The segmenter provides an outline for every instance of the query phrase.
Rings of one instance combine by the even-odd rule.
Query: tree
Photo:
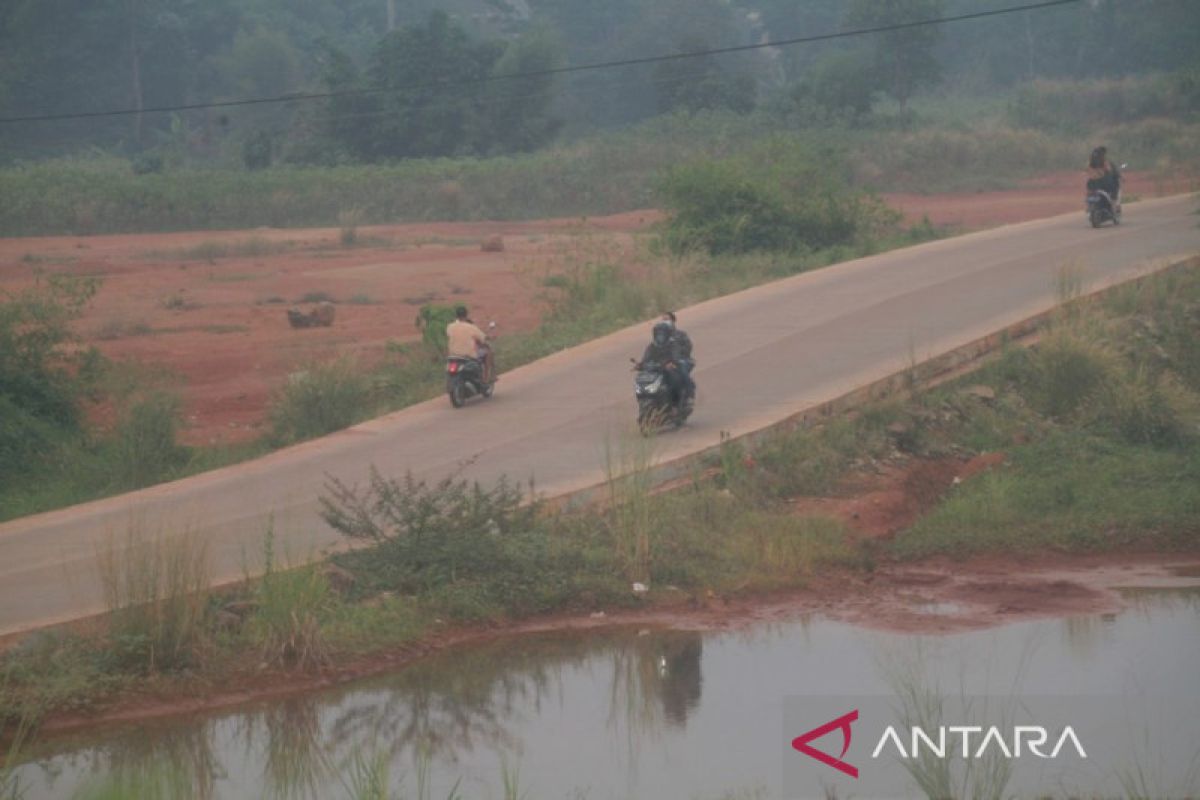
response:
[[[692,112],[717,109],[728,109],[744,113],[751,111],[755,103],[755,86],[753,78],[744,72],[734,71],[712,54],[660,62],[655,69],[654,81],[657,89],[659,112],[682,110]],[[701,52],[713,48],[707,40],[699,37],[688,37],[677,47],[677,53]]]
[[[377,113],[371,124],[371,136],[364,155],[373,158],[452,156],[471,152],[481,113],[479,83],[488,76],[502,51],[502,46],[494,42],[472,42],[462,27],[451,20],[444,11],[431,13],[426,25],[407,27],[388,33],[373,52],[367,72],[370,88],[381,90],[376,97]]]
[[[484,128],[473,133],[478,151],[484,153],[506,153],[531,151],[549,142],[561,128],[562,120],[551,113],[556,78],[552,73],[522,78],[508,78],[504,76],[545,72],[562,66],[565,60],[562,43],[554,30],[538,26],[510,43],[492,69],[492,77],[497,79],[488,85]]]
[[[798,114],[804,117],[813,117],[812,122],[823,123],[833,118],[853,122],[867,116],[871,111],[879,86],[869,57],[860,51],[846,50],[831,53],[815,63],[805,71],[803,78],[792,87],[790,97]]]
[[[873,56],[873,62],[880,88],[896,100],[904,113],[911,97],[923,87],[935,84],[941,79],[941,67],[934,50],[942,34],[938,26],[926,25],[877,33],[878,43]],[[847,29],[875,28],[940,18],[944,12],[944,0],[851,0],[843,23]]]

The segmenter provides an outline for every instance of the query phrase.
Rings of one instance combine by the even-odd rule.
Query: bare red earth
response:
[[[191,444],[229,443],[255,438],[262,430],[273,395],[291,372],[333,355],[348,354],[371,364],[387,357],[386,343],[416,339],[415,315],[422,302],[467,303],[477,319],[497,319],[502,333],[534,329],[543,313],[541,278],[603,252],[607,258],[627,251],[633,234],[661,218],[658,212],[648,210],[605,217],[514,222],[404,224],[359,228],[357,246],[343,247],[339,229],[219,231],[155,234],[0,239],[0,293],[29,283],[35,270],[101,277],[103,285],[78,326],[83,339],[113,360],[126,360],[174,375],[185,406],[184,442]],[[935,225],[973,229],[1026,220],[1081,209],[1080,176],[1069,173],[1039,178],[1010,191],[947,195],[884,195],[913,222],[927,216]],[[286,310],[306,296],[330,295],[338,305],[333,327],[293,330],[287,325]],[[1135,172],[1128,174],[1128,195],[1144,197],[1188,189]],[[198,258],[203,249],[247,253],[249,241],[261,255]],[[480,244],[498,235],[503,251],[485,253]]]

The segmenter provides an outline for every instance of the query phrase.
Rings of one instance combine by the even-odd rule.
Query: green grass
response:
[[[1178,270],[1118,289],[1099,302],[1062,313],[1032,351],[1012,350],[980,372],[926,397],[923,403],[952,419],[927,437],[983,450],[1005,450],[1008,463],[955,488],[936,509],[895,540],[894,553],[908,559],[939,553],[961,555],[982,552],[1053,550],[1087,552],[1135,546],[1194,547],[1200,539],[1200,390],[1194,380],[1195,344],[1181,332],[1200,310],[1200,271]],[[991,385],[997,397],[993,403],[966,402],[957,392],[966,381]]]
[[[1044,441],[1009,451],[1009,465],[978,477],[954,491],[934,510],[896,540],[895,553],[907,559],[938,553],[964,555],[981,552],[1054,550],[1080,552],[1092,552],[1144,543],[1171,546],[1194,546],[1200,533],[1200,454],[1195,447],[1166,451],[1121,443],[1076,431],[1057,431]]]
[[[1064,108],[1058,96],[1071,97],[1070,109],[1093,111],[1104,104],[1077,102],[1095,88],[1087,83],[1030,87],[1007,115],[996,109],[1005,102],[969,96],[914,102],[915,118],[897,123],[884,112],[852,129],[834,126],[797,132],[793,121],[765,109],[752,115],[713,112],[662,116],[621,131],[603,133],[526,155],[481,159],[406,160],[400,163],[330,167],[279,166],[255,171],[193,168],[137,176],[118,158],[61,159],[0,169],[0,194],[10,201],[0,207],[0,236],[156,231],[338,226],[340,247],[359,245],[359,225],[428,220],[520,219],[604,214],[653,207],[659,172],[675,165],[735,155],[779,134],[811,142],[840,142],[857,188],[926,191],[971,190],[1008,185],[1038,172],[1078,169],[1087,151],[1078,145],[1082,130],[1089,140],[1106,141],[1121,160],[1166,174],[1199,168],[1194,143],[1198,137],[1193,103],[1161,100],[1163,115],[1090,120],[1060,128]],[[180,252],[151,254],[155,257],[213,260],[234,255],[252,256],[287,250],[287,244],[210,240]],[[1175,88],[1164,95],[1136,86],[1121,89],[1125,98],[1181,97]]]

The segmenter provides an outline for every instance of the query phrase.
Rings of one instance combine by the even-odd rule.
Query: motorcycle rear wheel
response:
[[[451,404],[454,408],[458,408],[462,407],[465,401],[465,389],[460,381],[456,381],[451,387],[448,393]]]
[[[1101,211],[1097,210],[1092,210],[1089,215],[1089,220],[1092,227],[1096,228],[1100,227],[1103,222],[1103,215]]]

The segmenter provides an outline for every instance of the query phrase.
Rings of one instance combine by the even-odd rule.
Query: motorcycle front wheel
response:
[[[1089,217],[1090,224],[1094,228],[1100,227],[1103,222],[1103,215],[1101,211],[1097,209],[1090,212]]]

